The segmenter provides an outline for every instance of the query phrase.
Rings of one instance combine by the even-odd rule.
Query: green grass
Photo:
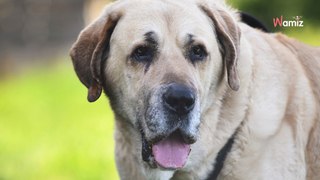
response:
[[[107,100],[104,95],[95,103],[90,104],[86,100],[86,89],[77,78],[70,63],[64,63],[50,68],[37,68],[29,72],[21,74],[19,77],[13,77],[0,81],[0,180],[36,180],[43,179],[48,180],[52,179],[57,180],[80,179],[107,179],[109,180],[118,179],[115,167],[113,152],[114,151],[113,132],[114,126],[113,115]],[[66,62],[71,61],[66,59]]]
[[[293,38],[295,38],[299,40],[300,41],[313,46],[320,46],[320,26],[314,26],[306,24],[305,27],[301,28],[291,28],[285,32],[283,33]]]

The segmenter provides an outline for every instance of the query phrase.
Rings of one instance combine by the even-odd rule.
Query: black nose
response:
[[[195,96],[193,90],[183,85],[175,84],[171,84],[166,91],[163,96],[164,103],[167,108],[172,111],[178,114],[179,115],[185,115],[193,109],[195,101]]]

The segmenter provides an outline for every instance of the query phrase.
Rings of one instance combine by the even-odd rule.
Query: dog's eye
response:
[[[146,62],[151,61],[154,55],[154,53],[153,49],[147,46],[140,46],[135,49],[131,55],[131,58],[137,61],[142,62]]]
[[[190,50],[189,56],[190,60],[194,62],[194,61],[203,60],[205,57],[206,59],[207,53],[205,49],[202,45],[194,45],[196,46],[192,46]]]

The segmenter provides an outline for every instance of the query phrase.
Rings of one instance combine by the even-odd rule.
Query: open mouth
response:
[[[142,140],[143,138],[142,156],[144,161],[148,162],[150,164],[154,167],[160,166],[161,168],[168,169],[177,169],[181,168],[185,165],[191,150],[190,145],[185,142],[180,132],[176,131],[175,131],[167,137],[153,144],[150,144],[145,138],[143,134]]]

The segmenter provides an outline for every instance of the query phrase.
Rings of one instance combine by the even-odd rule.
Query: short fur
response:
[[[218,179],[229,180],[283,179],[298,180],[304,179],[313,180],[320,180],[320,49],[308,46],[281,34],[268,34],[241,23],[236,13],[221,1],[199,0],[120,0],[107,7],[98,19],[82,31],[70,53],[78,76],[82,83],[88,87],[88,101],[94,101],[99,98],[102,87],[108,96],[115,115],[116,123],[115,135],[116,147],[115,151],[117,166],[121,179],[205,179],[213,168],[214,161],[219,151],[233,134],[237,131],[231,151],[227,156]],[[166,171],[151,166],[141,159],[142,142],[141,137],[143,132],[146,139],[151,141],[170,133],[178,126],[189,137],[192,149],[185,166],[181,169]],[[192,88],[197,93],[195,107],[187,118],[188,124],[175,124],[163,107],[160,97],[168,84],[177,82]],[[145,34],[152,32],[157,45],[157,55],[146,67],[143,63],[134,61],[130,55],[135,47],[145,43]],[[187,50],[185,42],[193,36],[192,43],[204,44],[208,52],[208,57],[200,62],[191,63],[185,55]]]

